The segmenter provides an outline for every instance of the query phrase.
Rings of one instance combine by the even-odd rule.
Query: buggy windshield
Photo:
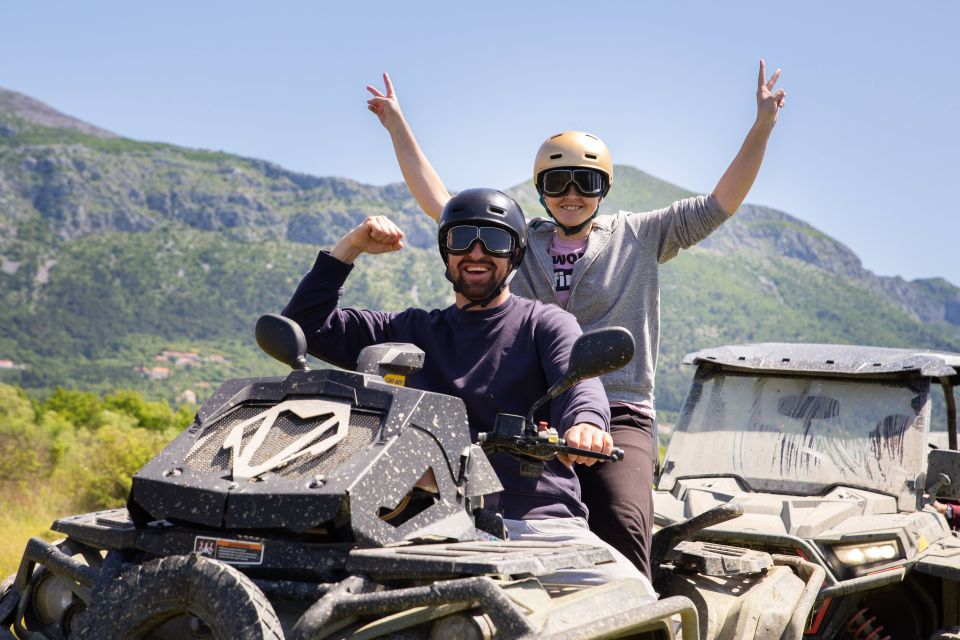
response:
[[[820,494],[833,484],[850,485],[896,495],[923,469],[929,416],[929,380],[866,381],[701,372],[696,376],[667,451],[665,473],[677,478],[711,475],[734,475],[746,482],[751,490],[783,493]]]

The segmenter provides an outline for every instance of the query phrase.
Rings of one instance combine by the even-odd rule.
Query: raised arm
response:
[[[436,172],[418,145],[411,129],[403,116],[394,88],[388,74],[383,73],[386,95],[370,84],[366,88],[374,95],[368,102],[368,109],[376,115],[391,137],[397,160],[407,186],[424,212],[437,221],[450,195]]]
[[[309,353],[337,366],[354,370],[360,352],[365,346],[390,340],[390,325],[395,315],[370,310],[341,308],[339,304],[345,282],[357,257],[363,253],[380,254],[402,249],[402,231],[386,217],[379,216],[368,218],[354,229],[344,235],[332,251],[319,253],[312,269],[304,277],[281,314],[299,323],[307,338]]]
[[[374,255],[402,250],[403,246],[402,238],[404,234],[392,221],[384,216],[371,216],[345,235],[341,239],[330,253],[331,256],[348,265],[352,265],[359,255],[366,253]]]
[[[761,166],[770,134],[776,122],[779,111],[785,104],[785,93],[784,89],[773,90],[781,72],[778,68],[767,82],[765,78],[765,62],[761,58],[760,62],[757,95],[757,118],[747,135],[738,153],[716,185],[713,194],[724,211],[731,215],[739,208],[752,186]]]

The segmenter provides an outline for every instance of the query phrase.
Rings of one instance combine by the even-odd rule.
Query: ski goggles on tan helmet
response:
[[[598,170],[581,168],[558,168],[545,171],[540,175],[540,180],[537,188],[541,195],[555,197],[560,197],[567,191],[571,184],[584,197],[602,197],[608,188],[608,180],[606,175]]]
[[[605,144],[593,134],[577,131],[566,131],[551,136],[540,146],[535,158],[533,175],[535,187],[543,195],[541,188],[544,174],[555,169],[573,170],[584,169],[597,171],[605,176],[605,187],[599,195],[605,196],[613,181],[613,167],[611,155]],[[582,188],[590,187],[589,183],[583,183]]]
[[[462,255],[469,253],[474,243],[479,241],[484,252],[492,256],[508,258],[513,254],[515,247],[513,237],[511,233],[502,228],[489,226],[467,225],[458,225],[448,229],[444,241],[444,247],[449,255]]]

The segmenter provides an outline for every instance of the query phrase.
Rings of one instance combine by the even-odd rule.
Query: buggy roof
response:
[[[935,378],[956,376],[960,370],[960,354],[925,350],[825,344],[779,343],[757,343],[759,344],[729,345],[706,349],[688,354],[683,360],[684,364],[714,363],[728,368],[746,370],[806,374],[832,374],[845,377],[852,376],[879,376],[888,377],[892,374],[907,374]]]

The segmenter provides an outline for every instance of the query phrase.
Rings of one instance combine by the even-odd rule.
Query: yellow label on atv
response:
[[[405,384],[405,376],[397,374],[386,374],[384,377],[385,382],[394,385],[403,387]]]

